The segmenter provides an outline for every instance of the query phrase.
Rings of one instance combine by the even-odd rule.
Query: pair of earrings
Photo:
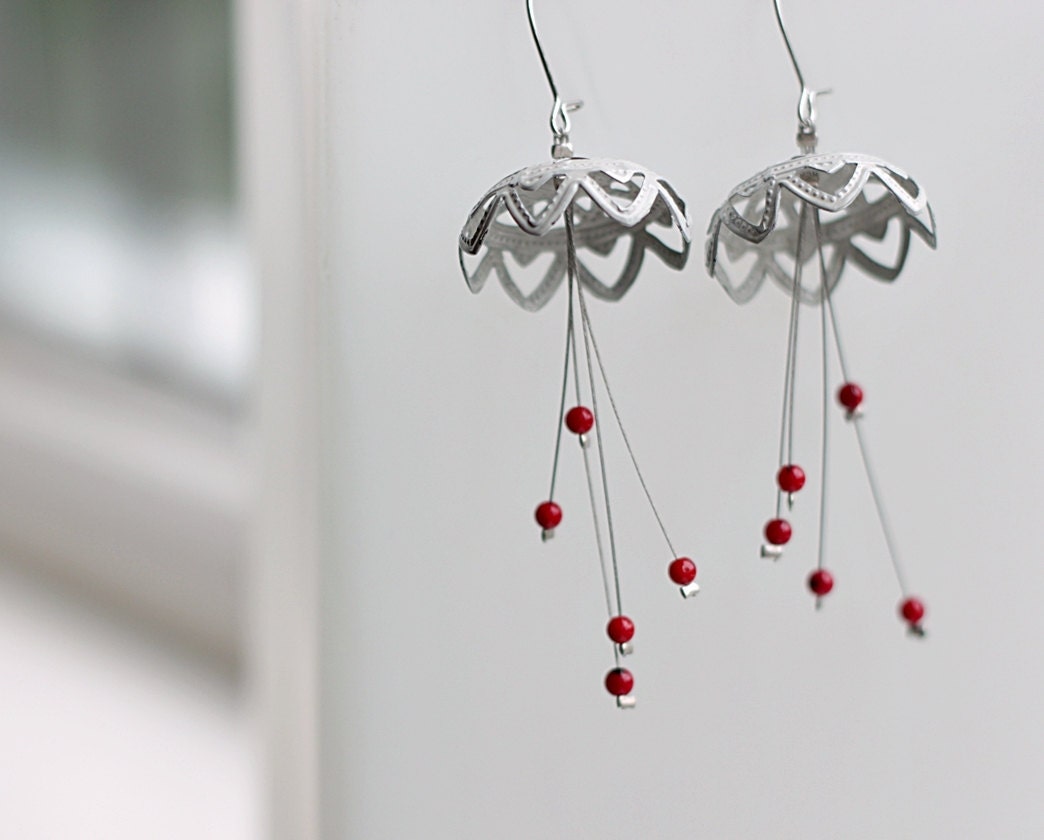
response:
[[[645,167],[625,161],[576,157],[570,139],[570,114],[582,104],[561,99],[536,30],[532,0],[527,0],[528,25],[552,94],[552,161],[519,170],[493,186],[473,208],[459,237],[460,263],[470,290],[477,293],[494,273],[511,299],[526,311],[538,311],[565,283],[567,300],[565,348],[550,490],[534,512],[543,540],[551,538],[564,518],[554,492],[564,434],[577,438],[584,466],[609,619],[606,630],[616,660],[604,683],[622,709],[634,706],[634,676],[620,663],[631,651],[635,625],[623,610],[618,556],[604,453],[603,418],[613,418],[668,551],[667,575],[686,599],[698,593],[696,564],[677,552],[655,505],[622,422],[592,326],[588,297],[619,301],[634,283],[648,251],[676,270],[684,269],[692,242],[686,205],[667,181]],[[825,488],[827,473],[827,429],[831,405],[829,379],[831,343],[843,378],[835,396],[852,427],[901,595],[899,613],[912,635],[923,635],[924,604],[907,587],[860,426],[864,390],[852,380],[841,342],[832,294],[850,262],[879,280],[892,281],[903,268],[913,233],[935,248],[935,223],[923,190],[899,168],[866,154],[817,154],[816,97],[821,93],[806,86],[784,25],[778,0],[772,0],[776,19],[800,86],[797,142],[801,153],[740,183],[711,218],[706,246],[706,269],[738,304],[749,301],[769,277],[791,296],[774,513],[765,526],[760,556],[778,560],[793,531],[784,515],[806,483],[806,473],[794,458],[794,416],[797,337],[802,303],[819,307],[822,350],[823,412],[817,564],[807,580],[817,607],[834,586],[833,574],[824,566]],[[607,256],[625,239],[627,255],[616,277],[607,282],[592,272],[583,255]],[[894,221],[900,230],[895,260],[883,263],[858,245],[858,237],[882,242]],[[524,269],[546,254],[552,259],[532,291],[524,293],[505,257]],[[680,237],[680,247],[671,247],[657,233],[673,229]],[[750,267],[732,276],[741,260]],[[808,283],[806,267],[818,282]]]

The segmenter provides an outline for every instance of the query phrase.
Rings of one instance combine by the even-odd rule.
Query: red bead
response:
[[[626,616],[621,615],[613,617],[608,623],[607,628],[607,634],[612,641],[618,644],[625,644],[633,638],[635,630],[634,624],[630,618]]]
[[[608,692],[615,696],[621,696],[629,694],[633,690],[634,684],[634,678],[632,674],[629,670],[622,668],[615,668],[607,673],[605,680],[605,685]]]
[[[693,582],[697,575],[697,567],[690,558],[684,557],[680,557],[671,562],[668,569],[668,573],[671,580],[680,586],[687,586]]]
[[[565,424],[570,431],[579,435],[585,434],[590,431],[594,424],[594,416],[590,409],[583,406],[576,406],[567,412],[565,418]]]
[[[792,529],[790,524],[786,520],[777,518],[769,521],[765,526],[764,533],[767,541],[773,545],[783,545],[789,542],[792,536]]]
[[[854,412],[862,402],[864,397],[862,389],[855,383],[847,382],[839,390],[837,396],[839,403],[850,412]]]
[[[833,588],[834,584],[834,580],[831,573],[824,569],[817,569],[811,573],[808,579],[808,585],[810,589],[818,598],[827,595]]]
[[[924,616],[926,611],[923,602],[919,599],[915,597],[908,597],[901,602],[900,607],[900,616],[911,625],[916,625],[920,623]]]
[[[535,518],[538,524],[545,530],[550,530],[558,526],[562,519],[562,511],[559,505],[551,501],[546,501],[537,506],[535,513]]]
[[[779,487],[783,492],[790,493],[794,493],[802,489],[806,481],[806,476],[803,469],[796,465],[786,465],[781,468],[777,474],[777,482]]]

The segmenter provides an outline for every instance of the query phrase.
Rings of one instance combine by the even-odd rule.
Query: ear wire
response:
[[[812,90],[806,83],[784,24],[779,0],[773,0],[775,15],[779,30],[782,36],[790,59],[801,89],[797,112],[799,123],[798,143],[804,150],[809,152],[814,151],[816,142],[816,119],[815,100],[817,96],[831,93],[831,89],[819,90]]]
[[[554,138],[553,157],[570,157],[572,153],[569,137],[571,125],[568,113],[578,110],[583,105],[582,101],[564,102],[559,93],[537,30],[533,8],[533,0],[527,0],[527,15],[531,34],[553,97],[553,105],[549,123]]]

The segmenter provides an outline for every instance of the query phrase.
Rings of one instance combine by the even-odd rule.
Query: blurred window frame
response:
[[[234,54],[236,2],[168,0],[156,3],[54,0],[18,0],[0,9],[5,87],[0,103],[0,124],[8,169],[7,209],[37,213],[19,227],[7,212],[8,251],[26,252],[11,264],[11,292],[0,312],[0,562],[16,563],[227,669],[239,668],[252,484],[247,448],[254,333],[248,270],[234,209],[236,186]],[[122,275],[74,294],[68,270],[104,274],[106,264],[71,246],[64,255],[58,228],[95,235],[109,219],[112,227],[101,256],[128,243],[140,252]],[[102,292],[120,309],[97,323],[76,308]],[[194,272],[190,291],[164,289],[163,280]],[[211,322],[178,332],[177,319],[201,313]],[[58,257],[50,278],[38,276],[50,256]],[[229,282],[209,282],[221,270]],[[231,312],[236,324],[218,323]]]

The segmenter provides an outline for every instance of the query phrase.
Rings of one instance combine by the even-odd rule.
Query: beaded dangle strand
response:
[[[604,454],[603,419],[613,416],[639,481],[671,554],[667,574],[687,598],[697,592],[696,567],[690,558],[677,556],[642,474],[613,396],[591,322],[587,295],[610,301],[620,300],[635,282],[647,250],[678,271],[686,264],[690,246],[690,226],[684,204],[667,181],[644,167],[626,161],[575,157],[569,135],[569,114],[580,106],[560,99],[538,36],[530,0],[526,0],[530,29],[554,99],[551,118],[553,160],[514,172],[492,187],[474,207],[458,239],[461,266],[470,289],[476,293],[494,275],[512,300],[529,312],[545,306],[564,283],[568,296],[565,351],[550,486],[547,498],[535,507],[534,515],[544,542],[552,537],[565,518],[557,499],[556,486],[564,433],[576,435],[582,454],[608,616],[605,632],[613,646],[614,666],[605,677],[604,684],[621,709],[635,706],[633,673],[622,666],[622,657],[631,654],[636,623],[623,611],[617,541]],[[605,257],[618,245],[628,249],[628,257],[616,276],[607,282],[596,276],[583,257],[584,252]],[[533,290],[524,293],[508,260],[525,269],[546,253],[553,257]],[[679,251],[666,244],[657,233],[674,229],[683,242]],[[609,412],[600,411],[600,390],[604,395]],[[574,404],[568,405],[571,385]],[[465,258],[478,260],[469,266]]]
[[[707,245],[707,268],[738,304],[752,299],[767,277],[791,294],[777,469],[775,475],[775,514],[765,525],[761,556],[778,560],[794,534],[786,515],[808,478],[794,456],[794,416],[798,329],[802,302],[820,307],[823,405],[817,565],[806,580],[818,607],[835,586],[834,574],[824,566],[830,410],[829,346],[833,346],[843,378],[835,397],[854,430],[863,467],[900,593],[899,613],[912,635],[923,636],[924,602],[910,593],[884,507],[861,424],[864,391],[850,376],[832,296],[849,260],[868,274],[886,282],[894,280],[904,268],[912,232],[934,249],[936,242],[934,217],[923,190],[901,169],[876,158],[854,153],[817,154],[815,99],[824,92],[807,88],[784,25],[778,0],[773,0],[777,22],[801,88],[798,110],[800,155],[771,167],[738,185],[712,218]],[[900,229],[898,252],[893,263],[885,264],[865,252],[855,241],[858,236],[881,242],[893,221]],[[804,267],[814,259],[818,270],[818,286],[808,287],[803,280]],[[729,277],[742,257],[755,256],[754,264],[740,277]],[[875,198],[867,191],[868,185],[878,188]],[[792,272],[784,267],[792,259]]]

